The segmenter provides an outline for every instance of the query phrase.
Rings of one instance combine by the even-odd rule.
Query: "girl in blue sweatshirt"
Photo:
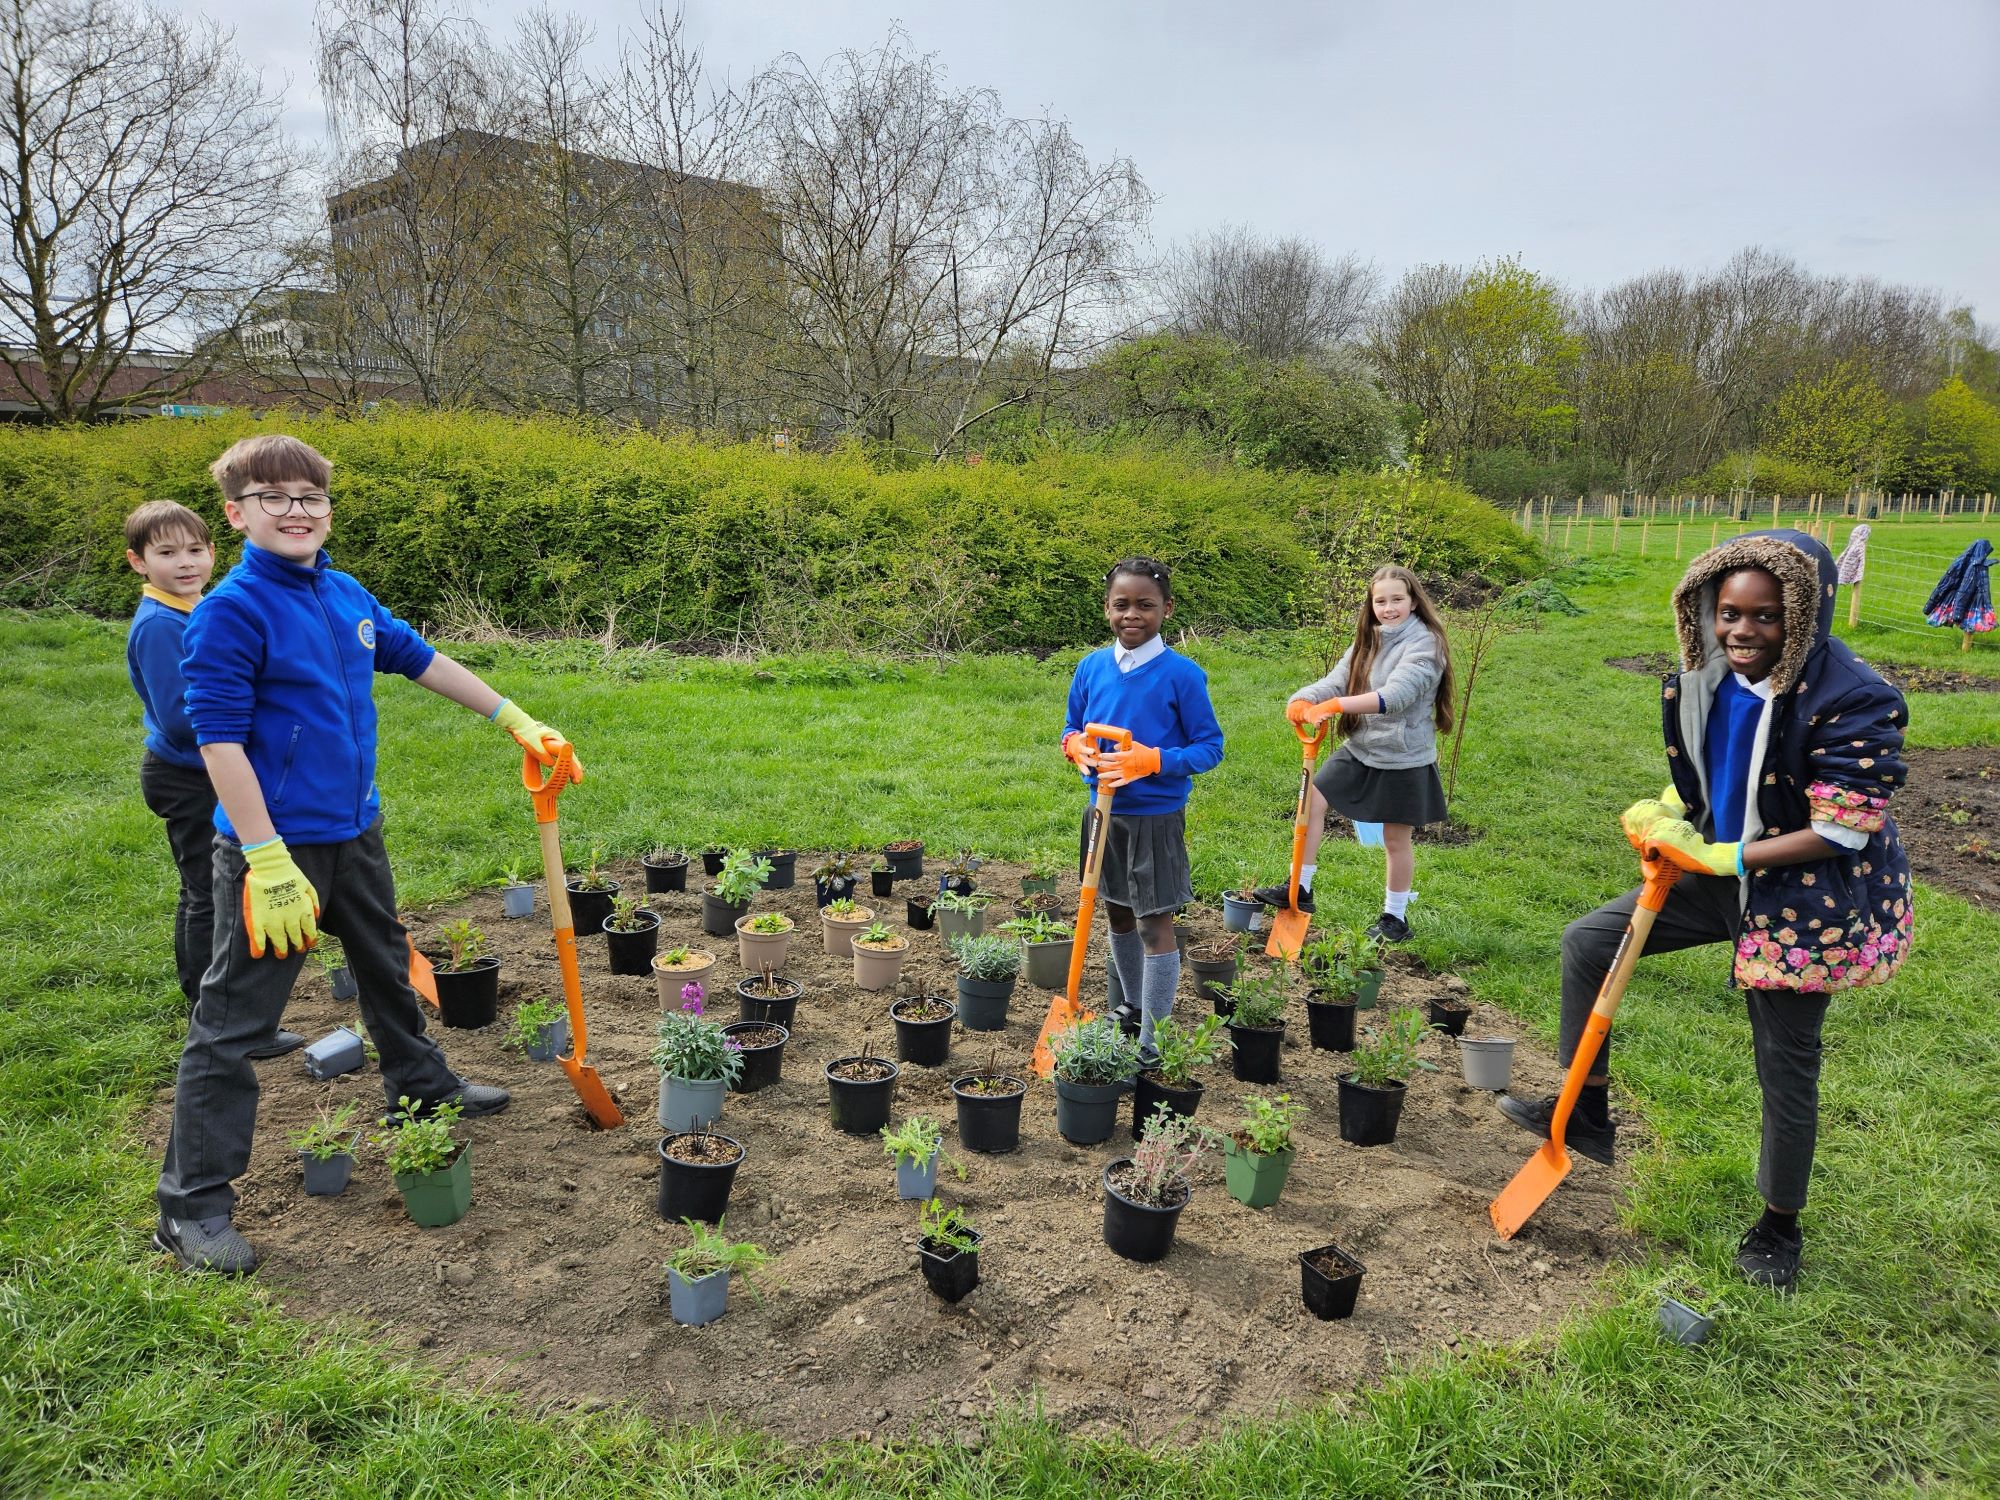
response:
[[[1170,575],[1162,563],[1138,556],[1117,563],[1106,576],[1104,613],[1115,642],[1084,657],[1073,675],[1062,742],[1063,752],[1091,785],[1115,789],[1114,810],[1107,829],[1099,890],[1109,922],[1112,960],[1128,1003],[1138,1001],[1142,1060],[1149,1065],[1158,1060],[1152,1037],[1158,1021],[1170,1014],[1182,969],[1172,927],[1173,913],[1193,900],[1183,816],[1193,776],[1220,764],[1225,743],[1200,668],[1159,639],[1173,606]],[[1127,729],[1134,738],[1130,750],[1108,750],[1082,732],[1091,723]],[[1083,838],[1088,839],[1089,816],[1086,808]]]

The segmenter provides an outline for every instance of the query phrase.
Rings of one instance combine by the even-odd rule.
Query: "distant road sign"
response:
[[[227,414],[230,408],[224,406],[187,404],[162,404],[159,409],[159,414],[165,417],[198,418],[213,417]]]

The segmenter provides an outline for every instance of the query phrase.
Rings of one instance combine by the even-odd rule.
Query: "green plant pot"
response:
[[[1227,1192],[1235,1199],[1254,1209],[1265,1208],[1277,1202],[1281,1194],[1296,1152],[1292,1149],[1266,1155],[1258,1155],[1244,1148],[1232,1137],[1225,1146],[1225,1173]]]
[[[1378,968],[1363,972],[1359,977],[1359,986],[1355,1002],[1357,1009],[1371,1009],[1376,1008],[1383,979],[1383,970]]]
[[[422,1227],[442,1227],[457,1222],[468,1212],[471,1200],[470,1147],[467,1143],[448,1168],[431,1173],[395,1174],[394,1182],[404,1199],[406,1210],[413,1221]]]

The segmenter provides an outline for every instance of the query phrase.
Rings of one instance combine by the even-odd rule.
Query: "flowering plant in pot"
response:
[[[947,1063],[951,1041],[951,1025],[957,1014],[957,1004],[938,996],[918,995],[900,998],[891,1004],[890,1013],[896,1036],[898,1061],[926,1067],[939,1067]]]
[[[1229,989],[1231,1009],[1226,1026],[1230,1039],[1233,1074],[1240,1082],[1277,1083],[1285,1025],[1284,1014],[1290,999],[1291,968],[1282,958],[1268,971],[1240,977]]]
[[[711,936],[728,936],[739,919],[748,914],[749,902],[765,884],[771,872],[770,862],[743,853],[730,852],[710,887],[703,894],[703,932]]]
[[[1030,858],[1027,875],[1021,881],[1023,894],[1056,894],[1060,876],[1068,863],[1060,853],[1041,849]]]
[[[1205,1086],[1193,1080],[1193,1069],[1212,1063],[1220,1052],[1222,1019],[1211,1014],[1188,1028],[1169,1015],[1157,1022],[1154,1037],[1158,1060],[1152,1068],[1140,1071],[1134,1090],[1133,1137],[1141,1140],[1146,1122],[1156,1113],[1169,1113],[1192,1117],[1200,1102]]]
[[[1159,1261],[1170,1251],[1179,1216],[1191,1197],[1193,1168],[1202,1156],[1216,1145],[1217,1135],[1179,1114],[1163,1113],[1149,1118],[1132,1156],[1112,1162],[1104,1169],[1105,1206],[1104,1239],[1114,1252],[1127,1259],[1142,1262]]]
[[[690,983],[705,987],[717,962],[715,953],[676,943],[656,954],[651,964],[662,1010],[671,1009],[679,1003],[682,990]]]
[[[355,1161],[354,1153],[362,1132],[353,1124],[358,1106],[352,1100],[336,1111],[330,1111],[322,1104],[314,1121],[293,1132],[289,1139],[292,1147],[300,1155],[306,1194],[313,1196],[332,1196],[342,1193],[348,1184]]]
[[[788,956],[795,925],[793,919],[773,910],[740,918],[735,922],[741,964],[752,972],[782,969]]]
[[[967,1030],[1001,1030],[1006,1024],[1008,1004],[1012,994],[1021,961],[1021,948],[1014,940],[997,935],[952,938],[949,946],[960,967],[957,988],[960,1024]]]
[[[517,1005],[503,1046],[520,1051],[529,1061],[550,1062],[567,1046],[568,1024],[566,1010],[546,997],[540,997]]]
[[[1223,1142],[1226,1184],[1229,1194],[1250,1208],[1261,1209],[1279,1200],[1296,1153],[1293,1138],[1295,1107],[1287,1094],[1280,1094],[1270,1099],[1252,1094],[1244,1099],[1244,1112],[1233,1132]]]
[[[1019,938],[1025,950],[1026,968],[1030,982],[1042,988],[1057,989],[1065,987],[1072,944],[1073,928],[1042,913],[1036,913],[1001,923],[1000,931],[1011,933]]]
[[[918,1249],[922,1274],[931,1291],[948,1303],[956,1303],[976,1287],[979,1280],[979,1255],[983,1236],[975,1229],[960,1205],[945,1209],[933,1197],[920,1208]]]
[[[601,844],[593,844],[584,870],[566,879],[574,930],[579,938],[602,933],[604,919],[610,915],[613,900],[622,886],[603,869],[605,850]]]
[[[659,915],[641,904],[637,898],[621,895],[614,898],[612,913],[605,918],[604,929],[607,938],[609,966],[613,974],[642,977],[651,971],[652,960],[657,950],[660,921]]]
[[[1108,1140],[1115,1130],[1120,1097],[1132,1086],[1140,1061],[1137,1039],[1127,1035],[1110,1016],[1098,1016],[1058,1033],[1051,1041],[1053,1086],[1057,1099],[1056,1115],[1059,1134],[1074,1144],[1089,1145]]]
[[[967,1174],[963,1164],[942,1151],[942,1125],[933,1117],[919,1113],[911,1115],[899,1126],[884,1125],[879,1132],[886,1153],[895,1164],[898,1199],[923,1200],[933,1195],[940,1166],[948,1166],[962,1182]]]
[[[945,890],[932,897],[932,905],[941,938],[948,944],[958,937],[978,936],[984,931],[984,913],[990,899],[983,893]]]
[[[500,960],[484,953],[486,939],[482,931],[463,918],[445,926],[440,933],[446,945],[445,950],[431,950],[428,956],[432,959],[440,1016],[445,1027],[475,1029],[492,1024],[496,1016]]]
[[[654,846],[642,859],[647,892],[657,894],[685,892],[689,862],[688,853],[680,847],[661,844]]]
[[[850,944],[854,965],[854,981],[858,987],[871,992],[892,988],[898,983],[903,963],[909,949],[909,940],[897,934],[884,922],[874,920],[860,933],[851,935]]]
[[[511,920],[532,917],[534,910],[534,888],[527,878],[526,866],[520,860],[510,860],[505,867],[502,884],[503,904],[503,916]]]
[[[452,1128],[463,1108],[456,1102],[439,1103],[425,1113],[417,1100],[401,1096],[386,1133],[371,1138],[376,1145],[385,1148],[388,1165],[411,1220],[425,1227],[441,1227],[458,1221],[469,1209],[471,1198],[470,1146],[453,1137]]]
[[[694,1219],[685,1221],[692,1237],[689,1245],[674,1252],[665,1263],[669,1292],[670,1312],[674,1322],[687,1326],[702,1326],[724,1315],[731,1275],[740,1276],[755,1293],[754,1275],[767,1264],[769,1256],[752,1242],[729,1240],[719,1221],[714,1228]]]
[[[822,909],[836,899],[852,899],[857,879],[853,857],[837,853],[831,855],[814,870],[815,901]]]
[[[1386,1144],[1394,1140],[1409,1076],[1418,1068],[1417,1048],[1427,1029],[1424,1017],[1412,1009],[1399,1010],[1357,1044],[1353,1054],[1354,1070],[1337,1078],[1340,1137],[1358,1146]]]
[[[824,950],[829,957],[843,958],[852,957],[852,937],[875,921],[875,912],[870,908],[858,905],[847,897],[836,897],[820,908]]]
[[[726,1035],[721,1024],[703,1014],[705,996],[699,985],[688,985],[680,1008],[661,1017],[651,1058],[662,1079],[657,1118],[663,1131],[683,1132],[719,1118],[728,1086],[741,1072],[741,1046]]]

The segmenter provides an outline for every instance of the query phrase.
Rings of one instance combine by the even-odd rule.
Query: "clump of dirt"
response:
[[[1905,750],[1908,780],[1889,805],[1914,874],[1923,881],[1947,889],[1985,910],[2000,910],[2000,750],[1990,746],[1957,749]]]
[[[500,1045],[514,1003],[562,992],[544,907],[530,921],[506,921],[491,891],[412,921],[420,943],[460,916],[480,927],[503,964],[501,1023],[439,1036],[461,1073],[514,1090],[509,1111],[457,1127],[473,1148],[473,1209],[458,1225],[425,1231],[407,1219],[379,1153],[366,1150],[345,1196],[308,1199],[285,1137],[327,1104],[377,1109],[381,1083],[373,1069],[318,1084],[293,1057],[258,1064],[263,1108],[237,1221],[265,1257],[259,1281],[308,1323],[357,1318],[387,1341],[424,1354],[469,1389],[507,1388],[549,1405],[629,1404],[665,1421],[715,1419],[796,1439],[929,1432],[970,1440],[996,1402],[1032,1397],[1066,1429],[1151,1441],[1351,1388],[1443,1346],[1518,1338],[1558,1319],[1632,1243],[1615,1226],[1627,1174],[1582,1161],[1516,1242],[1495,1239],[1485,1208],[1535,1146],[1480,1093],[1463,1088],[1452,1040],[1428,1033],[1394,1145],[1360,1150],[1338,1139],[1335,1079],[1347,1058],[1309,1049],[1303,1007],[1293,1002],[1278,1085],[1300,1108],[1299,1152],[1280,1203],[1255,1212],[1227,1197],[1217,1157],[1201,1164],[1170,1256],[1151,1266],[1125,1262],[1102,1243],[1103,1170],[1130,1151],[1129,1106],[1113,1141],[1077,1148],[1055,1133],[1050,1086],[1032,1080],[1017,1152],[987,1157],[957,1145],[951,1079],[998,1065],[1022,1076],[1052,993],[1020,981],[1004,1032],[962,1034],[943,1068],[903,1067],[894,1113],[937,1116],[967,1176],[938,1184],[984,1234],[980,1288],[954,1307],[931,1296],[917,1271],[917,1204],[899,1201],[880,1141],[835,1133],[828,1118],[826,1062],[893,1045],[887,1011],[898,993],[860,991],[848,960],[824,955],[809,885],[757,899],[799,922],[785,972],[805,987],[779,1083],[729,1098],[716,1128],[746,1145],[725,1223],[773,1255],[758,1295],[733,1287],[727,1317],[697,1330],[670,1321],[661,1264],[688,1232],[658,1218],[657,1081],[648,1059],[660,1003],[652,980],[611,976],[602,937],[580,940],[592,1062],[627,1114],[622,1129],[593,1130],[559,1066],[531,1063]],[[1301,1305],[1298,1254],[1332,1241],[1368,1267],[1354,1318],[1322,1324]],[[936,932],[914,932],[899,994],[952,994],[953,971]],[[357,1017],[309,967],[286,1018],[313,1037]],[[1390,1010],[1465,988],[1394,954],[1375,1024]],[[1226,1061],[1205,1071],[1201,1121],[1229,1131],[1254,1088],[1234,1082]],[[699,895],[655,897],[664,945],[699,939]],[[713,1011],[734,1020],[735,941],[703,939],[721,958],[708,986]],[[1552,1058],[1521,1041],[1514,1087],[1538,1095],[1560,1083]],[[1526,1037],[1517,1021],[1481,1005],[1467,1033]],[[1009,899],[1025,869],[987,865],[981,883]],[[1195,944],[1225,938],[1219,912],[1200,908],[1190,926]],[[1085,1002],[1103,1003],[1101,933],[1085,987]],[[1177,1007],[1190,1018],[1206,1010],[1188,973]],[[169,1118],[164,1097],[149,1121],[157,1145]],[[634,892],[643,886],[635,864],[614,871]]]

